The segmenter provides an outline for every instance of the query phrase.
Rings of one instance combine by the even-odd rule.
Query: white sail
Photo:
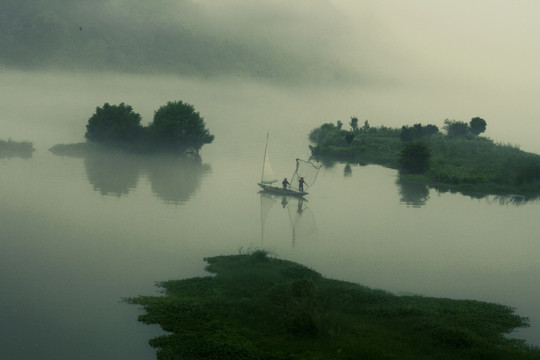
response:
[[[264,158],[262,175],[261,180],[261,184],[268,185],[269,185],[278,181],[274,173],[269,161],[269,158],[267,150],[268,146],[268,135],[267,133],[267,138],[265,150],[265,154]]]

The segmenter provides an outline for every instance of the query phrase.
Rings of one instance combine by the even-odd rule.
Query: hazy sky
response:
[[[314,116],[304,125],[306,133],[317,124],[357,116],[376,125],[399,126],[418,122],[441,124],[446,117],[466,122],[475,116],[484,117],[488,123],[487,135],[499,141],[521,144],[531,151],[540,152],[537,138],[540,127],[540,0],[406,0],[154,0],[1,0],[0,5],[0,76],[4,67],[4,78],[13,70],[54,70],[94,73],[160,74],[207,81],[204,89],[222,79],[248,79],[250,84],[278,85],[280,96],[290,96],[291,110],[300,114],[310,110]],[[194,99],[195,104],[204,114],[210,111],[208,105]],[[259,92],[256,96],[258,102],[273,94]],[[305,99],[291,98],[300,93]],[[249,88],[246,92],[250,97],[254,89]],[[105,101],[116,101],[112,95]],[[303,101],[303,109],[296,105]],[[313,89],[320,92],[311,96]],[[120,101],[132,101],[124,97]]]
[[[3,0],[0,6],[0,62],[11,67],[24,68],[39,67],[82,70],[116,70],[132,72],[169,72],[187,75],[210,76],[234,76],[238,75],[277,80],[352,83],[357,84],[378,81],[431,81],[469,78],[473,81],[503,81],[536,85],[540,79],[538,67],[540,63],[540,2],[533,0],[502,1],[494,0],[453,1],[449,0],[368,1],[352,0],[163,0],[152,1],[120,0],[24,0]]]

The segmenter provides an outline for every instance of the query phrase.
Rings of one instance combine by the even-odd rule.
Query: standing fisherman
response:
[[[298,181],[299,183],[299,190],[303,192],[304,191],[303,187],[305,183],[307,186],[307,183],[305,182],[303,177],[300,177]]]
[[[284,178],[284,180],[282,182],[283,189],[287,189],[287,187],[289,184],[288,180],[286,179],[288,178]]]

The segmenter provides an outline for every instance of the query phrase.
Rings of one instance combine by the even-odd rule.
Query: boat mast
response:
[[[264,175],[265,165],[267,153],[268,141],[269,136],[269,132],[267,132],[267,136],[264,155],[263,162],[263,164],[261,178],[261,183],[263,183]]]

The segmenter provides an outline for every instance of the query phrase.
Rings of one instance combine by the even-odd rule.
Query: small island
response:
[[[8,158],[13,157],[30,158],[35,150],[32,143],[28,141],[24,141],[20,142],[9,139],[7,141],[3,140],[0,140],[0,158],[6,157]]]
[[[405,180],[423,183],[441,191],[460,192],[472,196],[495,195],[518,195],[536,199],[540,194],[540,155],[522,151],[516,146],[501,144],[481,135],[486,129],[486,121],[479,117],[472,118],[469,123],[446,119],[442,133],[437,126],[417,124],[400,128],[373,127],[366,121],[363,126],[359,126],[357,117],[352,117],[350,123],[350,130],[345,130],[341,121],[336,124],[327,123],[311,131],[309,138],[314,145],[310,147],[313,156],[323,162],[340,161],[348,163],[376,164],[399,170],[400,177]]]
[[[146,324],[159,324],[168,334],[152,339],[149,344],[157,349],[157,359],[307,359],[513,359],[540,359],[540,349],[528,345],[522,340],[508,338],[504,335],[516,328],[527,326],[527,320],[516,315],[511,307],[470,300],[441,299],[418,296],[399,296],[380,290],[375,290],[353,283],[328,279],[302,265],[273,257],[267,251],[258,250],[248,254],[205,258],[208,263],[207,270],[216,275],[180,280],[165,281],[157,285],[163,289],[163,296],[141,296],[125,299],[126,303],[142,305],[145,311],[138,319]]]
[[[206,127],[204,120],[191,104],[180,101],[170,101],[155,111],[153,120],[147,127],[141,124],[141,115],[135,112],[131,106],[123,103],[116,105],[105,104],[101,107],[97,107],[95,113],[90,117],[86,126],[85,143],[67,144],[57,144],[49,150],[58,155],[66,155],[79,156],[92,152],[96,149],[118,149],[125,151],[142,154],[155,153],[163,153],[183,155],[187,153],[197,155],[203,145],[211,143],[214,138]]]

